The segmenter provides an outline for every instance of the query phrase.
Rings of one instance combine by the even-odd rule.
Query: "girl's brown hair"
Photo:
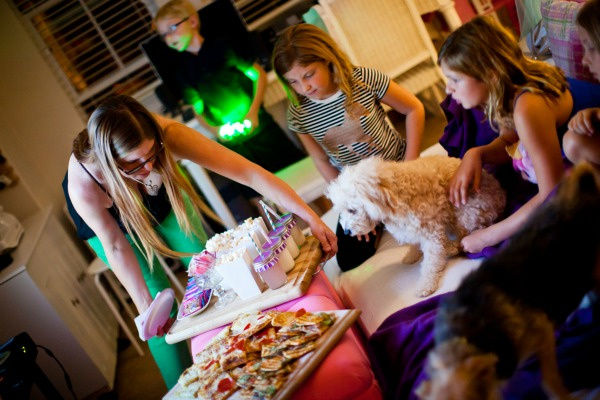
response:
[[[587,31],[597,51],[600,52],[600,0],[587,0],[580,9],[577,15],[576,20],[576,24]]]
[[[128,233],[147,260],[152,270],[154,256],[153,251],[169,257],[189,256],[189,254],[176,252],[168,248],[154,230],[152,222],[158,223],[145,207],[136,186],[122,175],[116,161],[124,157],[139,146],[145,140],[151,139],[163,143],[164,132],[150,112],[134,99],[124,95],[118,95],[103,101],[89,118],[87,129],[79,133],[73,143],[73,154],[78,161],[85,163],[95,163],[100,169],[105,181],[105,189],[118,209],[123,225]],[[218,221],[218,217],[203,203],[189,182],[182,174],[166,143],[164,150],[158,153],[153,165],[153,170],[161,175],[162,180],[179,225],[187,235],[195,234],[202,237],[201,227],[192,226],[187,218],[185,197],[189,197],[193,212],[198,214],[202,211],[212,218]]]
[[[524,56],[513,34],[492,17],[484,16],[475,18],[449,35],[443,44],[438,55],[438,64],[444,63],[452,70],[472,77],[483,83],[489,91],[489,97],[484,109],[493,128],[498,125],[514,129],[514,101],[516,94],[524,90],[542,95],[554,101],[558,99],[567,88],[566,78],[561,70],[544,62],[530,59]]]
[[[298,104],[299,99],[302,95],[297,94],[283,76],[292,69],[296,63],[303,67],[316,62],[321,62],[328,66],[335,83],[346,96],[345,106],[349,106],[352,102],[352,73],[354,67],[347,56],[327,33],[321,29],[313,25],[302,23],[287,28],[279,37],[275,44],[272,57],[272,66],[279,80],[293,104]]]

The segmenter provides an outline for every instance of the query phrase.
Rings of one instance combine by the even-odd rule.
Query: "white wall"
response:
[[[85,126],[79,115],[40,53],[9,5],[5,0],[0,2],[0,36],[2,40],[0,47],[0,148],[19,176],[21,182],[14,188],[0,190],[0,203],[9,212],[21,219],[46,206],[53,205],[56,213],[60,214],[64,199],[60,183],[65,173],[73,137]]]

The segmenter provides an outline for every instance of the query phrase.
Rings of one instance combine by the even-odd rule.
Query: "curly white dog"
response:
[[[385,161],[379,158],[368,158],[355,165],[345,167],[337,178],[326,188],[326,195],[333,203],[334,209],[340,213],[340,222],[345,231],[353,236],[364,235],[373,230],[377,223],[383,222],[388,230],[399,243],[417,245],[423,253],[420,278],[417,287],[417,296],[427,296],[436,291],[449,256],[459,253],[461,239],[469,233],[492,224],[504,210],[506,198],[504,192],[495,178],[484,171],[480,186],[480,193],[471,193],[466,205],[456,208],[448,199],[448,183],[460,164],[460,159],[443,156],[429,156],[406,162]]]

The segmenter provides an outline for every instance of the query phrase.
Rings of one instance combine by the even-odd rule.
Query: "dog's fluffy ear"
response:
[[[368,168],[376,172],[376,178],[370,183],[373,188],[365,192],[365,198],[371,205],[369,212],[375,220],[382,220],[384,216],[394,214],[399,206],[399,202],[396,183],[394,179],[392,168],[386,168],[391,162],[376,158],[370,158]]]
[[[341,172],[335,180],[331,181],[325,190],[325,194],[334,204],[334,206],[343,206],[352,203],[352,199],[360,199],[361,204],[375,200],[378,195],[374,189],[378,186],[379,179],[378,172],[378,165],[383,161],[378,158],[373,157],[362,160],[353,166],[345,166]]]

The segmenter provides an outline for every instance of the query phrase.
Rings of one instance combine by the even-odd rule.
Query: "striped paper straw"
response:
[[[276,217],[278,221],[281,221],[281,217],[272,209],[262,200],[259,200],[259,202],[262,206],[265,213],[273,229],[275,228],[275,225],[273,221],[270,216],[270,214],[271,214]]]
[[[250,233],[248,232],[247,234],[249,238],[256,250],[258,254],[258,255],[262,255],[262,251],[261,251],[256,243],[253,239]]]

